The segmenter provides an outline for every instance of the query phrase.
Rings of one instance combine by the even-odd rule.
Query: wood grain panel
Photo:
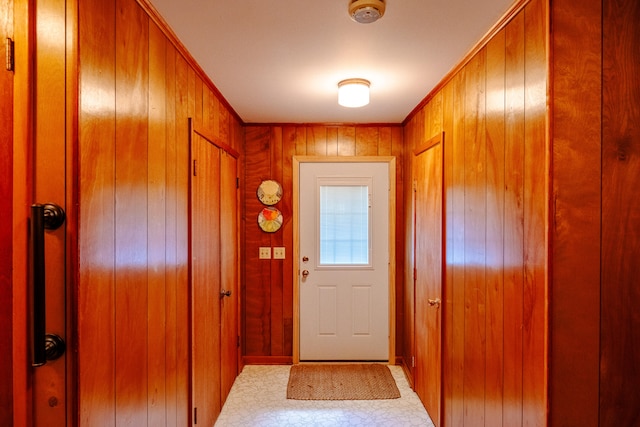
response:
[[[453,321],[453,300],[452,296],[453,270],[450,260],[453,260],[453,193],[453,132],[454,122],[453,118],[454,92],[454,85],[453,80],[443,88],[443,99],[442,103],[443,119],[443,171],[444,225],[443,232],[445,251],[443,260],[444,266],[442,305],[442,373],[443,377],[442,390],[442,407],[441,422],[445,425],[450,425],[452,418],[449,409],[453,394],[453,381],[448,377],[452,371],[453,363],[453,334],[449,332]]]
[[[116,424],[146,426],[148,358],[147,279],[148,247],[147,188],[148,164],[147,160],[148,62],[148,20],[134,2],[126,0],[116,0],[116,57],[115,62],[116,80],[115,175],[116,184],[115,191],[115,290],[116,330],[115,345],[116,381]]]
[[[404,345],[405,337],[403,332],[404,330],[405,312],[404,307],[404,275],[405,255],[404,246],[405,224],[404,187],[405,183],[403,169],[404,165],[403,152],[404,147],[403,140],[403,131],[401,126],[396,126],[390,128],[391,136],[391,153],[396,159],[396,233],[395,235],[397,240],[396,249],[396,326],[396,347],[395,351],[396,357],[402,357],[404,354]]]
[[[485,273],[486,243],[486,158],[485,111],[486,50],[482,50],[471,60],[466,68],[465,79],[466,92],[465,96],[464,171],[464,230],[465,248],[464,257],[465,297],[464,402],[465,423],[484,423],[485,378],[486,374],[486,281]]]
[[[504,333],[504,284],[503,280],[504,262],[504,223],[505,149],[505,32],[501,31],[487,44],[486,89],[486,136],[487,209],[486,276],[487,287],[486,304],[486,353],[485,404],[485,425],[502,426],[503,389],[504,385],[503,375],[504,357],[503,339]]]
[[[307,128],[307,143],[306,141],[307,150],[306,154],[308,155],[327,156],[327,127],[320,125],[313,125],[308,127]]]
[[[338,155],[343,156],[354,156],[356,152],[355,139],[356,141],[355,131],[355,127],[349,126],[341,126],[338,130]]]
[[[188,101],[189,95],[188,86],[189,76],[187,63],[182,56],[176,55],[176,95],[175,99],[176,147],[176,233],[177,237],[176,264],[177,285],[176,294],[178,340],[176,358],[178,400],[177,404],[179,425],[185,425],[191,419],[190,390],[190,348],[191,344],[190,333],[189,267],[189,244],[188,240],[189,232],[188,226],[189,216],[189,154]]]
[[[177,317],[178,311],[177,304],[178,300],[177,261],[177,247],[178,243],[177,228],[177,166],[176,121],[176,49],[168,43],[165,43],[166,52],[165,71],[165,129],[167,141],[166,150],[166,198],[165,237],[166,241],[165,266],[166,280],[165,285],[166,297],[166,329],[165,334],[166,346],[165,350],[166,364],[166,423],[166,427],[177,427],[184,424],[185,420],[178,420],[178,403],[181,393],[178,388],[178,378],[180,374],[177,357],[179,341],[178,335],[180,330]]]
[[[80,60],[82,67],[79,83],[79,189],[79,224],[78,249],[79,253],[78,314],[77,320],[79,353],[78,358],[78,417],[80,425],[116,425],[115,380],[115,339],[116,329],[114,291],[115,271],[115,131],[115,71],[113,66],[115,55],[115,2],[98,1],[86,1],[79,5],[79,37],[81,41]]]
[[[506,77],[505,158],[505,208],[504,261],[505,265],[504,278],[504,356],[505,360],[504,373],[504,392],[503,425],[522,425],[522,389],[523,385],[522,358],[523,284],[524,242],[523,231],[524,224],[523,199],[524,134],[525,130],[524,99],[525,68],[524,59],[524,16],[522,13],[515,17],[506,29]]]
[[[379,132],[377,127],[356,127],[356,156],[378,156],[378,150]]]
[[[151,327],[148,330],[148,425],[165,425],[166,409],[166,341],[165,330],[163,326],[167,324],[166,311],[166,193],[167,141],[165,121],[166,117],[166,40],[158,27],[152,22],[149,26],[149,75],[148,142],[147,149],[149,166],[147,180],[148,202],[147,206],[148,228],[148,259],[147,274],[148,322]]]
[[[271,314],[272,318],[284,318],[284,288],[283,277],[284,275],[282,261],[275,261],[271,263],[269,283],[271,284]],[[265,178],[273,179],[282,184],[283,164],[283,148],[282,127],[271,127],[270,132],[271,172],[270,176]],[[282,355],[285,341],[284,330],[284,322],[271,322],[271,350],[270,354]],[[274,233],[270,235],[270,244],[271,248],[284,246],[283,233]]]
[[[465,246],[465,224],[464,220],[465,198],[464,190],[465,164],[464,160],[465,156],[465,118],[464,114],[465,102],[465,69],[453,79],[453,127],[452,140],[453,150],[451,188],[446,191],[452,193],[452,215],[451,222],[453,239],[452,246],[453,256],[447,263],[451,270],[451,283],[446,286],[450,290],[452,318],[450,328],[446,333],[453,335],[452,344],[450,373],[444,372],[444,378],[450,378],[452,394],[449,398],[449,409],[446,413],[450,418],[448,425],[464,425],[464,409],[465,335],[465,270],[464,266]]]
[[[637,100],[640,95],[640,53],[637,46],[640,36],[640,4],[636,1],[621,0],[604,2],[603,15],[604,20],[603,61],[602,160],[602,293],[600,397],[600,426],[640,424],[640,398],[637,391],[640,383],[640,374],[637,365],[640,355],[640,317],[637,312],[640,301],[640,291],[638,287],[640,248],[640,202],[637,196],[637,188],[640,181],[640,107]]]
[[[546,53],[547,11],[543,0],[532,0],[525,8],[525,141],[524,154],[525,158],[524,171],[524,256],[523,347],[523,425],[543,425],[546,421],[547,394],[546,390],[547,378],[546,343],[547,317],[546,313],[547,297],[547,264],[548,242],[546,232],[548,221],[549,180],[548,156],[549,150],[547,141],[546,122],[547,74]]]
[[[285,191],[282,199],[278,206],[282,212],[284,217],[284,221],[282,229],[282,244],[285,248],[286,253],[288,254],[282,262],[283,304],[283,355],[289,355],[293,354],[293,317],[293,276],[291,273],[293,270],[293,203],[293,196],[291,191]],[[283,131],[282,160],[282,169],[281,182],[285,183],[289,183],[293,182],[293,157],[295,154],[295,144],[291,143],[295,128],[287,127]],[[284,137],[284,135],[289,135],[289,137]]]

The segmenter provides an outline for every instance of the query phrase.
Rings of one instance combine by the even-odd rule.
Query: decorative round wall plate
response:
[[[275,204],[281,200],[283,192],[281,185],[277,181],[271,180],[262,181],[257,190],[257,196],[260,201],[264,204],[270,206]]]
[[[261,229],[266,232],[272,233],[277,231],[282,225],[283,221],[283,217],[281,212],[277,208],[271,207],[266,207],[258,214],[258,224]]]

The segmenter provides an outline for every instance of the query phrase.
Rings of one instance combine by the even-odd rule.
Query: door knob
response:
[[[305,278],[309,275],[309,271],[305,269],[305,270],[302,271],[302,275],[304,279]]]
[[[221,298],[227,297],[231,296],[231,290],[226,290],[222,289],[220,293]]]
[[[430,306],[432,306],[439,307],[441,302],[442,301],[438,298],[434,298],[436,299],[428,299],[428,302]]]

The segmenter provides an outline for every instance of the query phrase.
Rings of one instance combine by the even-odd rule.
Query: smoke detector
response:
[[[384,15],[385,9],[385,0],[351,0],[349,7],[349,14],[354,21],[365,24],[375,22]]]

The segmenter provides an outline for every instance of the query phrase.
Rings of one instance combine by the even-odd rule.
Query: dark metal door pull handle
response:
[[[42,366],[49,360],[53,360],[61,356],[65,349],[64,341],[56,335],[46,333],[46,294],[44,237],[45,229],[54,230],[60,227],[65,222],[65,214],[62,208],[54,204],[35,204],[31,206],[30,232],[31,246],[31,254],[30,261],[31,265],[30,296],[31,344],[32,366]]]

